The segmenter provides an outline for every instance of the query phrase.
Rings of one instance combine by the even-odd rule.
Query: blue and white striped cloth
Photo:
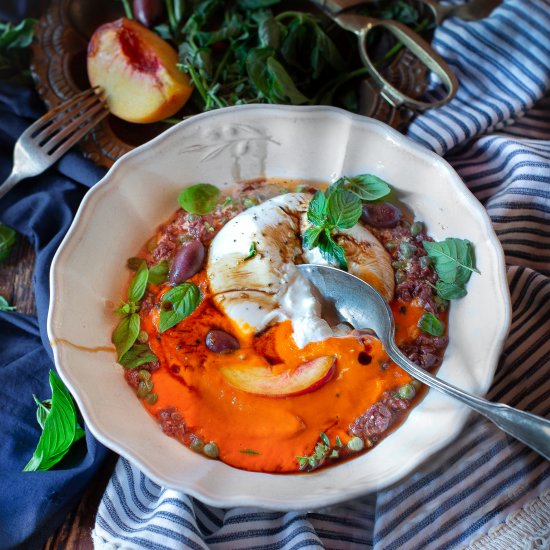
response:
[[[475,414],[456,441],[395,487],[338,506],[309,513],[277,513],[252,508],[216,509],[183,494],[158,486],[121,458],[101,502],[93,535],[97,548],[202,549],[356,548],[382,550],[436,549],[509,550],[550,548],[550,463]],[[437,30],[434,43],[460,79],[460,89],[455,99],[445,107],[421,115],[410,125],[409,136],[446,157],[488,211],[505,250],[513,310],[512,327],[488,398],[550,418],[550,3],[544,0],[507,0],[486,20],[468,23],[457,19],[449,19]]]

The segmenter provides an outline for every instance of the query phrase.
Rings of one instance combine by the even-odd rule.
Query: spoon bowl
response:
[[[321,315],[332,326],[339,322],[347,322],[356,329],[371,329],[381,341],[390,359],[416,379],[437,390],[460,401],[490,420],[501,429],[524,443],[550,461],[550,421],[527,412],[521,411],[500,403],[493,403],[482,398],[468,393],[434,376],[411,361],[400,351],[395,342],[395,324],[390,306],[376,289],[357,277],[334,267],[308,264],[297,265],[300,271],[309,281],[320,296],[322,307]]]

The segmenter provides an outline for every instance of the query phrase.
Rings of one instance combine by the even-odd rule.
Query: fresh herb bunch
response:
[[[8,22],[0,22],[0,78],[5,79],[18,79],[27,82],[31,81],[31,77],[29,68],[30,62],[30,53],[28,49],[33,39],[36,20],[31,18],[23,19],[19,24],[15,25]]]
[[[181,69],[188,73],[195,86],[195,91],[192,97],[196,109],[202,111],[226,106],[250,103],[333,104],[357,110],[357,99],[345,85],[355,70],[362,67],[353,34],[343,32],[327,17],[300,11],[274,11],[270,8],[278,4],[279,0],[236,0],[232,2],[217,0],[197,0],[185,3],[183,10],[179,0],[168,0],[169,23],[154,27],[160,36],[173,42],[178,47]],[[339,53],[346,50],[345,58]]]
[[[362,213],[362,205],[364,201],[372,201],[377,200],[389,194],[391,189],[388,184],[376,176],[369,174],[363,174],[352,178],[342,177],[328,187],[326,191],[317,191],[309,203],[307,214],[308,221],[313,225],[304,232],[304,246],[308,249],[318,248],[324,259],[330,263],[337,263],[342,269],[347,270],[348,266],[344,250],[333,238],[334,231],[350,229],[357,224]]]

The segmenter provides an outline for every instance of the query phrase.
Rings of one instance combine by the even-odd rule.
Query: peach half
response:
[[[220,370],[221,374],[230,385],[245,392],[268,397],[288,397],[302,395],[317,390],[330,380],[334,373],[336,361],[335,356],[322,356],[302,364],[296,370],[279,372],[269,366],[259,366],[255,367],[235,365],[224,366]]]
[[[173,115],[185,104],[193,89],[188,77],[177,68],[178,56],[175,50],[165,41],[147,28],[132,20],[122,18],[98,27],[92,36],[88,45],[87,62],[88,77],[92,86],[100,86],[106,98],[109,109],[116,116],[127,121],[137,123],[146,123],[158,121]]]

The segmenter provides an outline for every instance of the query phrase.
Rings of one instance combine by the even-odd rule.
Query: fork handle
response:
[[[19,175],[13,172],[9,176],[0,186],[0,199],[6,194],[23,178]]]
[[[550,421],[534,414],[516,409],[501,403],[494,403],[482,398],[468,393],[436,377],[422,369],[412,362],[400,351],[395,342],[384,342],[390,358],[415,378],[429,386],[447,395],[453,397],[484,416],[505,432],[519,440],[548,460],[550,460]]]

